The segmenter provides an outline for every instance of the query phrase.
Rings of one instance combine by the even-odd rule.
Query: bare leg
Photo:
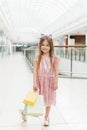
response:
[[[49,118],[49,114],[50,112],[51,106],[47,106],[46,108],[45,119],[48,119]]]
[[[45,111],[45,115],[44,126],[48,126],[49,124],[49,115],[51,106],[46,106]]]

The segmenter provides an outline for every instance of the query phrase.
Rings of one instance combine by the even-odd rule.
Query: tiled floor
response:
[[[22,122],[22,121],[19,114],[19,109],[23,109],[23,105],[22,101],[25,94],[28,91],[32,88],[32,80],[33,82],[32,75],[33,77],[32,73],[29,68],[27,62],[26,64],[25,58],[22,54],[18,53],[16,53],[16,54],[8,56],[2,57],[0,57],[0,130],[37,130],[64,130],[87,130],[87,80],[79,79],[75,79],[59,78],[59,88],[57,91],[57,103],[56,107],[52,107],[50,117],[50,126],[48,127],[44,127],[43,124],[43,117],[33,117],[29,116],[28,119],[28,121],[26,123]]]

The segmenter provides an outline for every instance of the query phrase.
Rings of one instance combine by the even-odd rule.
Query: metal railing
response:
[[[76,46],[54,46],[54,48],[55,54],[59,56],[60,57],[59,72],[60,77],[64,77],[77,78],[87,78],[87,46],[79,45],[81,46],[74,45]],[[24,53],[27,58],[27,59],[29,62],[30,65],[31,63],[32,72],[33,70],[33,66],[35,55],[39,54],[38,53],[38,47],[34,46],[36,47],[33,46],[33,47],[28,48],[24,50]]]

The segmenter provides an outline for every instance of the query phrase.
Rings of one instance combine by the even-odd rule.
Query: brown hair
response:
[[[50,58],[51,66],[52,64],[52,58],[54,54],[54,52],[53,41],[51,37],[46,35],[47,36],[43,36],[40,38],[39,47],[39,54],[38,65],[38,69],[40,64],[40,63],[43,53],[41,50],[42,43],[46,40],[49,44],[50,48],[49,54]]]

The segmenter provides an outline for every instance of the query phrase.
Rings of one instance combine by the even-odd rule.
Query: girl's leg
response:
[[[47,106],[45,111],[46,111],[45,115],[45,119],[48,119],[49,118],[49,114],[50,112],[51,106]]]
[[[45,115],[44,126],[48,126],[49,124],[49,118],[50,108],[52,107],[48,106],[45,108]]]

